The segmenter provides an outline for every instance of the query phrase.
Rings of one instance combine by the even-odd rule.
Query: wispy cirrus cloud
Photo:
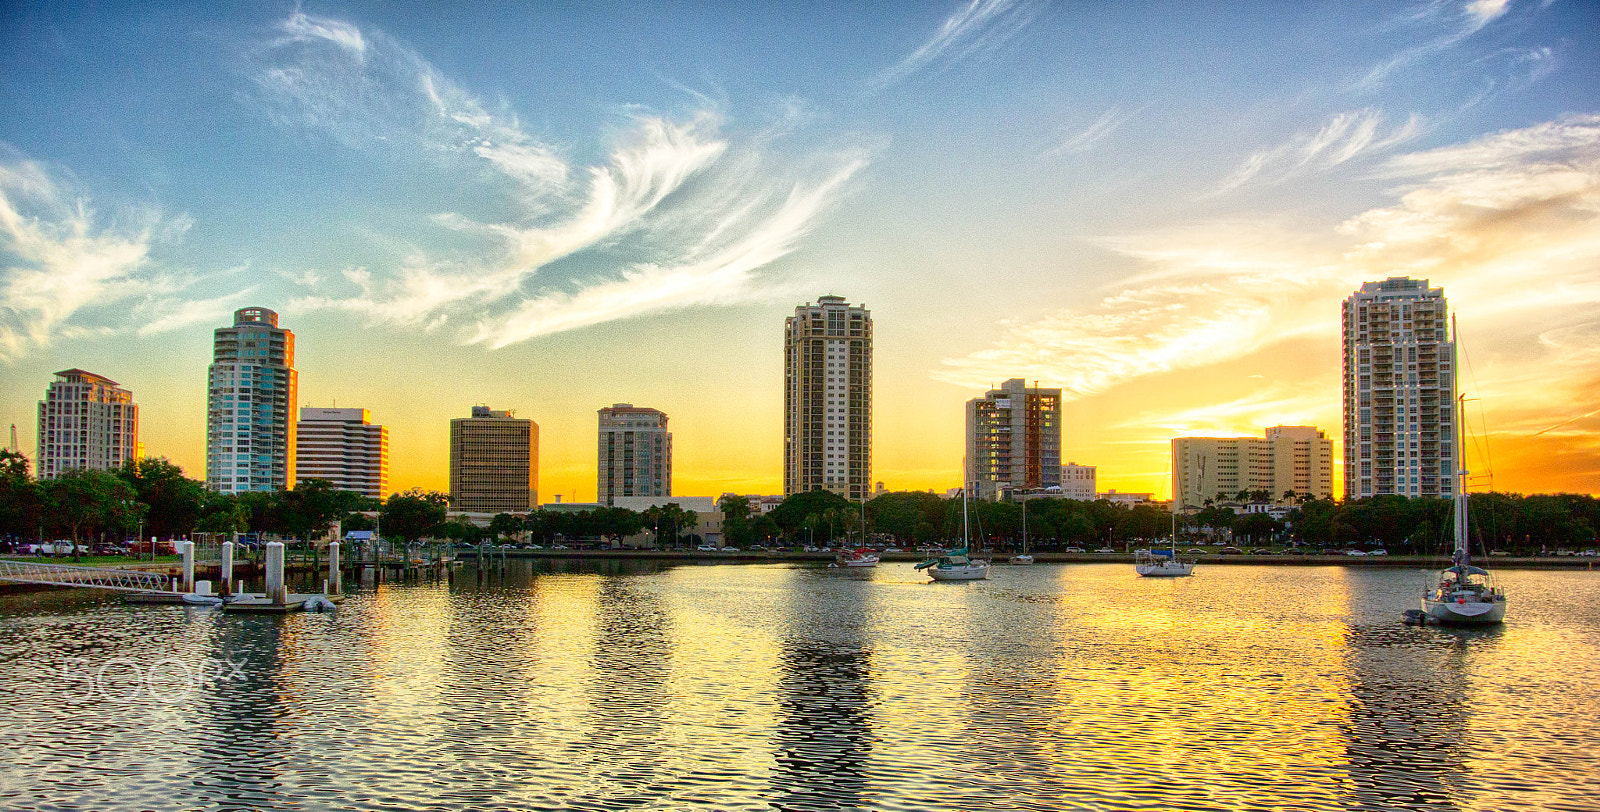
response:
[[[1395,204],[1367,211],[1325,231],[1308,231],[1257,220],[1205,223],[1166,232],[1109,238],[1101,244],[1144,265],[1148,273],[1088,306],[1009,326],[994,346],[944,361],[933,377],[976,389],[995,379],[1019,376],[1057,382],[1071,398],[1092,396],[1137,379],[1230,362],[1297,339],[1337,341],[1339,301],[1365,281],[1406,274],[1442,285],[1468,332],[1469,346],[1515,349],[1516,364],[1496,370],[1496,349],[1484,354],[1485,395],[1543,415],[1567,402],[1593,400],[1581,390],[1600,378],[1600,332],[1590,328],[1600,305],[1600,116],[1575,116],[1448,147],[1392,157],[1381,166],[1382,175],[1398,183]],[[1295,381],[1307,373],[1290,369],[1282,374]]]
[[[150,279],[149,256],[153,241],[185,229],[188,222],[180,217],[164,222],[154,210],[131,211],[110,220],[98,216],[87,195],[62,175],[6,149],[0,156],[0,248],[5,264],[0,274],[0,361],[11,361],[60,337],[75,335],[93,328],[77,321],[84,311],[145,292],[157,285]]]
[[[1044,151],[1044,157],[1067,154],[1082,154],[1092,150],[1118,129],[1138,111],[1125,111],[1118,105],[1114,105],[1087,128],[1068,134],[1060,141]]]
[[[880,90],[922,73],[942,71],[961,62],[980,58],[995,51],[1023,30],[1035,19],[1044,4],[1035,0],[972,0],[946,19],[932,38],[894,65],[877,74],[868,85],[872,90]]]
[[[350,146],[412,149],[456,161],[450,167],[491,194],[512,190],[513,216],[489,222],[446,210],[433,218],[441,228],[482,241],[481,252],[449,255],[418,248],[394,269],[370,265],[350,269],[293,305],[362,313],[370,320],[435,328],[461,323],[460,341],[497,348],[554,332],[656,313],[693,303],[744,302],[755,295],[755,274],[796,247],[796,240],[832,205],[861,161],[859,150],[814,158],[820,170],[787,169],[763,150],[773,133],[737,138],[714,108],[677,119],[635,112],[628,115],[606,160],[588,167],[572,165],[561,149],[526,133],[513,113],[490,108],[442,75],[412,49],[380,33],[298,15],[283,26],[287,33],[258,50],[254,78],[258,104],[284,126],[331,134]],[[720,294],[693,288],[714,281]]]
[[[765,286],[758,290],[756,272],[795,250],[797,244],[842,185],[865,164],[858,160],[843,167],[829,179],[809,188],[796,187],[774,213],[743,233],[742,238],[703,257],[693,257],[678,267],[633,266],[618,279],[590,285],[573,294],[555,292],[524,301],[516,310],[483,324],[470,343],[483,343],[495,349],[523,340],[614,320],[697,305],[726,305],[758,300],[775,295],[773,290]]]
[[[1254,153],[1241,162],[1232,175],[1212,192],[1212,196],[1224,194],[1251,182],[1279,183],[1304,174],[1330,170],[1362,156],[1383,152],[1415,138],[1423,131],[1422,120],[1414,114],[1402,125],[1383,131],[1383,115],[1373,109],[1334,114],[1316,131],[1299,133],[1285,143]]]
[[[1512,6],[1511,0],[1475,0],[1464,4],[1441,2],[1426,2],[1416,11],[1403,13],[1390,22],[1392,27],[1413,31],[1416,44],[1408,46],[1373,66],[1352,87],[1359,92],[1372,92],[1381,88],[1393,74],[1436,54],[1450,50],[1509,12]]]

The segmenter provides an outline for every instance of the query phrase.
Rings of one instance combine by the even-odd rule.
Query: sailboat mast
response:
[[[968,514],[968,483],[964,483],[962,490],[963,506],[963,545],[970,547],[969,537]]]
[[[1466,465],[1465,395],[1457,391],[1455,418],[1455,460],[1457,471],[1454,499],[1454,563],[1463,567],[1469,564],[1469,548],[1467,522],[1467,501],[1466,488],[1468,471]],[[1451,323],[1452,340],[1451,349],[1454,357],[1459,343],[1459,329],[1453,313]],[[1458,361],[1452,357],[1452,390],[1459,381],[1459,369],[1454,368]]]
[[[1457,471],[1456,490],[1454,497],[1454,558],[1457,565],[1466,566],[1469,560],[1468,521],[1468,500],[1466,492],[1467,478],[1468,473],[1465,456],[1466,435],[1464,425],[1464,395],[1458,395],[1456,414],[1457,425],[1456,438]]]

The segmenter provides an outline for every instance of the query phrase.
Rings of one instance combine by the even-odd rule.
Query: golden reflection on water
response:
[[[857,571],[780,566],[679,566],[511,562],[503,567],[457,569],[449,582],[373,585],[353,593],[338,614],[254,618],[192,609],[95,606],[76,615],[0,616],[1,672],[24,698],[0,712],[18,744],[6,785],[20,807],[122,798],[127,809],[365,806],[369,808],[920,809],[1578,809],[1600,793],[1600,708],[1589,681],[1600,662],[1600,582],[1584,573],[1505,573],[1516,621],[1488,633],[1405,627],[1398,620],[1420,591],[1418,574],[1370,569],[1208,566],[1187,580],[1141,580],[1125,565],[997,567],[987,582],[934,585],[904,564]],[[52,683],[17,679],[18,652],[43,649],[238,661],[240,680],[220,682],[167,709],[131,704],[75,704]],[[32,756],[43,748],[81,766],[70,774]]]

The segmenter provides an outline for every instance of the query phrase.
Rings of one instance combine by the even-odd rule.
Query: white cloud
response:
[[[60,337],[93,328],[72,321],[85,310],[143,292],[151,284],[139,274],[146,266],[153,236],[161,222],[154,212],[130,212],[130,225],[101,224],[88,199],[36,162],[17,158],[0,162],[0,251],[4,252],[6,265],[0,273],[0,361],[11,361]]]
[[[1060,384],[1069,395],[1094,395],[1139,378],[1236,360],[1301,337],[1337,341],[1338,303],[1362,282],[1407,274],[1443,287],[1461,319],[1468,347],[1490,348],[1484,355],[1485,396],[1535,407],[1557,406],[1574,398],[1593,400],[1587,388],[1600,379],[1600,333],[1589,328],[1600,305],[1600,116],[1579,116],[1481,138],[1466,144],[1393,157],[1382,166],[1382,173],[1402,183],[1395,204],[1367,211],[1323,232],[1295,231],[1264,222],[1206,223],[1162,233],[1104,239],[1103,245],[1143,264],[1148,273],[1088,307],[1065,310],[1036,321],[1009,325],[995,346],[945,361],[933,377],[977,389],[992,380],[1021,376]],[[1282,375],[1303,377],[1306,372],[1286,369]]]
[[[1301,132],[1283,144],[1254,153],[1245,159],[1235,171],[1212,195],[1224,194],[1253,181],[1279,183],[1307,173],[1329,171],[1365,154],[1383,152],[1414,138],[1423,131],[1421,119],[1414,114],[1403,124],[1380,135],[1383,118],[1381,113],[1370,109],[1332,115],[1316,132]]]
[[[1135,113],[1123,111],[1119,106],[1113,106],[1086,129],[1070,134],[1054,146],[1044,152],[1045,156],[1086,153],[1093,149],[1124,124]]]
[[[552,293],[526,301],[515,311],[481,325],[471,343],[484,343],[495,349],[532,338],[612,321],[697,305],[728,305],[772,295],[772,288],[756,288],[756,272],[793,251],[801,238],[844,183],[863,165],[859,160],[846,166],[832,177],[810,189],[795,189],[773,215],[748,232],[736,243],[708,257],[677,267],[636,266],[621,278],[588,286],[574,294]]]
[[[878,74],[870,84],[873,89],[880,89],[897,83],[921,72],[942,70],[958,62],[981,57],[999,48],[1031,23],[1041,9],[1041,4],[1032,0],[972,0],[948,18],[933,37],[899,62]]]
[[[254,286],[215,298],[200,300],[165,299],[153,301],[137,309],[143,322],[136,331],[140,337],[183,330],[198,325],[215,325],[229,323],[231,312],[243,306],[246,298],[256,290]]]
[[[492,111],[404,45],[378,32],[348,32],[342,23],[306,17],[294,28],[335,33],[272,43],[259,54],[256,81],[259,101],[279,123],[331,133],[352,146],[382,145],[449,157],[446,169],[463,173],[471,183],[513,191],[514,212],[489,223],[455,212],[440,212],[433,220],[446,229],[482,239],[483,249],[445,257],[417,249],[396,268],[361,267],[293,302],[295,307],[336,309],[364,314],[369,320],[436,328],[448,324],[479,325],[459,338],[496,348],[542,335],[675,307],[746,300],[745,286],[754,270],[792,251],[812,218],[838,198],[841,180],[856,172],[858,156],[822,156],[823,169],[806,172],[776,164],[769,143],[794,126],[789,114],[776,130],[738,140],[727,133],[724,119],[711,109],[679,119],[641,113],[630,115],[606,161],[591,167],[572,166],[557,147],[530,136],[510,112]],[[830,178],[780,204],[775,202],[784,186],[802,187],[807,174]],[[484,184],[485,168],[500,181]]]

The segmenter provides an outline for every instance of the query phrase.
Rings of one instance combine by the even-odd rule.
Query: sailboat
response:
[[[1454,501],[1454,549],[1451,566],[1440,572],[1437,586],[1425,592],[1421,600],[1422,611],[1429,621],[1449,625],[1488,625],[1502,622],[1507,608],[1507,598],[1503,590],[1492,585],[1487,571],[1470,563],[1468,527],[1468,500],[1466,490],[1464,396],[1458,396],[1455,417],[1458,425],[1457,461],[1458,465]]]
[[[1009,559],[1009,563],[1015,565],[1030,565],[1034,563],[1034,557],[1028,553],[1027,508],[1028,503],[1025,499],[1021,501],[1022,511],[1022,550],[1021,554],[1014,556]]]
[[[987,561],[970,558],[969,526],[967,501],[968,497],[968,489],[964,486],[962,490],[963,506],[963,546],[935,559],[928,560],[916,565],[915,570],[925,570],[934,581],[957,581],[986,579],[989,566]]]
[[[1135,554],[1136,574],[1147,577],[1183,577],[1192,575],[1195,562],[1179,559],[1177,552],[1177,507],[1175,498],[1171,519],[1173,524],[1170,551],[1150,550],[1140,550]]]

